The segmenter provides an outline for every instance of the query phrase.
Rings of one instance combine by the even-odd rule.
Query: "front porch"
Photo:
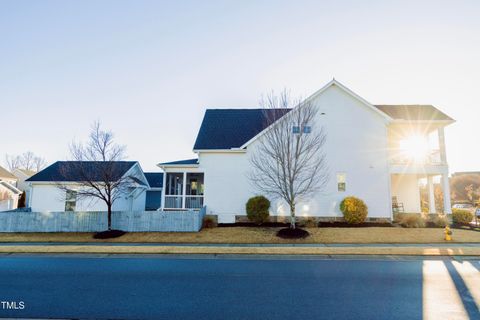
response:
[[[412,213],[419,213],[421,212],[433,214],[440,213],[451,214],[451,205],[448,175],[446,173],[442,174],[391,174],[392,213],[399,213],[403,212]]]
[[[204,205],[204,173],[198,169],[198,159],[190,159],[160,164],[159,165],[164,171],[163,179],[162,206],[161,210],[200,210]]]

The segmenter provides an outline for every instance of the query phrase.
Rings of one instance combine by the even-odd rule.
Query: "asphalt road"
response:
[[[236,259],[214,258],[198,259],[163,257],[57,257],[35,256],[1,256],[0,264],[0,317],[36,318],[167,319],[469,319],[480,319],[480,261],[396,259],[304,259],[254,258]],[[11,308],[14,301],[17,310]],[[10,302],[9,306],[2,302]]]

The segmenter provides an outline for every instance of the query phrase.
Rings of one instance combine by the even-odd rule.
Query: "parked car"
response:
[[[457,209],[472,209],[475,207],[471,204],[467,203],[460,203],[458,204],[454,204],[452,207],[452,208]]]
[[[475,216],[480,217],[480,208],[476,208],[475,212]]]

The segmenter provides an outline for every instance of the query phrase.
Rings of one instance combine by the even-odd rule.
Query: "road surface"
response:
[[[109,256],[105,257],[83,256],[11,256],[0,256],[0,318],[15,317],[19,318],[132,319],[466,319],[480,319],[480,262],[476,260],[431,260],[392,258],[386,260],[358,258],[343,259],[313,258],[240,257],[230,258],[146,257]]]

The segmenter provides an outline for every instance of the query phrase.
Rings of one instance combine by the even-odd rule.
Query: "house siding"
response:
[[[327,138],[325,150],[330,178],[325,188],[306,202],[297,204],[297,215],[302,216],[335,217],[341,216],[338,203],[346,196],[356,196],[364,200],[369,205],[369,218],[391,218],[390,195],[390,179],[388,167],[386,120],[377,112],[336,86],[332,86],[313,99],[313,103],[319,108],[316,124],[325,127]],[[219,222],[235,222],[235,215],[245,215],[245,204],[249,197],[261,193],[250,185],[247,175],[250,169],[249,159],[261,140],[256,140],[247,147],[246,153],[199,153],[200,167],[205,173],[205,201],[209,214],[219,215]],[[272,201],[271,216],[289,216],[288,207],[280,201]],[[337,191],[336,173],[346,173],[346,192]]]

